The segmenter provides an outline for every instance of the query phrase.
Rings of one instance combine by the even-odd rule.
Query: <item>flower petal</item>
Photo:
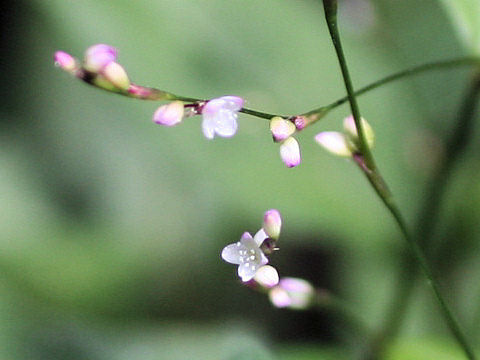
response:
[[[268,236],[264,229],[262,227],[254,236],[254,238],[253,238],[257,246],[258,247],[262,246],[261,245]]]
[[[240,97],[234,96],[224,96],[218,99],[220,99],[225,100],[225,108],[229,110],[237,112],[237,111],[241,110],[244,104],[244,99]]]
[[[246,282],[252,279],[255,275],[259,267],[257,264],[249,262],[245,262],[245,263],[240,264],[238,268],[238,274],[241,278],[243,282]]]
[[[237,122],[237,114],[227,109],[223,109],[219,111],[215,119],[215,131],[219,136],[224,137],[232,137],[236,132],[238,127]]]
[[[245,251],[246,249],[244,245],[243,245],[239,242],[236,243],[227,245],[222,251],[222,252],[221,256],[223,260],[232,264],[241,264],[242,259],[243,257],[240,252],[241,251]]]
[[[205,117],[204,115],[202,123],[202,129],[204,136],[208,139],[213,139],[215,134],[215,124],[213,120]]]

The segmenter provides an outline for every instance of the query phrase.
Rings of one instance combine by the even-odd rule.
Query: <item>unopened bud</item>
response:
[[[315,136],[316,142],[329,152],[335,155],[345,157],[352,157],[352,151],[351,146],[348,142],[345,134],[338,132],[321,132]]]
[[[284,140],[291,136],[291,135],[295,133],[296,129],[295,125],[292,122],[277,116],[270,119],[270,129],[275,142],[279,142]]]
[[[262,286],[267,288],[271,288],[279,283],[279,278],[277,270],[272,266],[268,265],[263,265],[265,266],[260,267],[255,274],[254,279],[258,284]]]
[[[153,121],[158,124],[166,126],[172,126],[176,125],[182,121],[184,113],[184,104],[180,101],[175,101],[166,105],[160,106],[155,112],[153,117]]]
[[[315,294],[315,290],[311,284],[303,279],[293,278],[282,278],[277,286],[276,286],[270,290],[269,295],[270,300],[274,306],[281,308],[286,307],[293,309],[302,310],[307,309],[311,304]]]
[[[55,65],[70,73],[74,73],[77,68],[78,68],[78,64],[74,57],[67,53],[62,51],[59,51],[55,52],[54,57]]]
[[[107,65],[111,62],[115,61],[117,56],[117,52],[115,48],[111,46],[104,44],[97,44],[88,48],[85,53],[84,62],[83,66],[87,71],[91,72],[96,73],[100,71]]]
[[[280,148],[280,155],[283,161],[289,168],[298,166],[301,162],[301,157],[300,148],[298,143],[296,139],[292,137],[288,137],[281,145]]]
[[[122,66],[117,63],[112,61],[106,65],[101,71],[102,76],[111,83],[117,88],[121,90],[128,90],[130,83],[128,76],[126,72]]]
[[[265,213],[263,223],[263,228],[268,236],[273,239],[278,239],[281,230],[282,220],[279,211],[275,209],[270,209]]]
[[[357,130],[354,119],[352,115],[345,118],[343,124],[344,130],[348,137],[351,142],[358,148],[358,135]],[[374,132],[372,128],[366,120],[362,116],[361,123],[363,131],[368,148],[372,148],[374,144]]]

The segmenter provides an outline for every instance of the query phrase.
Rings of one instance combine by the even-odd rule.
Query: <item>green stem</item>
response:
[[[323,0],[326,21],[328,26],[331,38],[337,54],[348,96],[348,98],[357,130],[359,141],[359,153],[354,155],[354,160],[359,166],[382,201],[393,217],[404,237],[412,253],[426,277],[438,301],[443,316],[447,324],[455,338],[463,350],[468,359],[475,359],[473,351],[467,341],[458,324],[446,303],[440,291],[439,285],[434,277],[426,258],[416,239],[411,236],[401,213],[386,186],[384,181],[375,165],[375,163],[367,144],[363,132],[359,108],[357,103],[343,50],[341,44],[337,23],[337,0]]]
[[[423,64],[412,68],[395,73],[365,86],[354,92],[355,96],[359,96],[388,83],[424,72],[437,69],[447,68],[468,65],[480,65],[480,58],[476,57],[465,57],[461,58]],[[108,90],[96,84],[93,78],[86,76],[86,72],[81,69],[74,75],[89,84],[120,95],[141,100],[162,101],[168,100],[169,101],[178,100],[186,102],[202,102],[208,100],[177,95],[154,88],[140,86],[132,83],[130,90]],[[311,110],[302,114],[306,119],[305,127],[310,126],[324,117],[327,113],[349,101],[349,97],[346,96],[335,101],[328,105]],[[277,116],[284,118],[293,118],[297,115],[284,115],[268,113],[246,108],[242,108],[240,112],[260,118],[268,120]]]
[[[472,139],[474,120],[480,92],[480,72],[476,72],[473,77],[470,87],[458,112],[458,120],[451,136],[447,142],[445,159],[435,173],[432,180],[426,190],[426,195],[422,206],[417,217],[415,236],[416,240],[425,249],[430,248],[435,223],[438,217],[440,207],[447,185],[450,180],[456,162]],[[399,278],[394,296],[394,302],[388,310],[383,328],[374,347],[381,349],[385,340],[394,337],[398,332],[417,278],[419,274],[419,268],[412,260],[411,253],[403,253],[400,268]]]
[[[364,94],[381,86],[391,82],[432,70],[435,70],[469,65],[480,66],[480,58],[476,57],[463,57],[460,58],[428,63],[413,67],[390,75],[378,80],[359,89],[354,92],[355,96],[359,96]],[[308,123],[309,126],[314,123],[326,114],[325,113],[347,102],[348,102],[348,95],[335,101],[328,105],[314,109],[301,115],[309,117],[316,118]]]
[[[332,41],[335,48],[342,74],[347,93],[348,99],[358,135],[358,143],[359,151],[362,155],[364,159],[364,162],[370,170],[374,171],[376,167],[374,160],[367,143],[363,129],[359,107],[355,96],[353,87],[346,60],[341,43],[337,23],[337,0],[323,0],[325,11],[325,17]]]

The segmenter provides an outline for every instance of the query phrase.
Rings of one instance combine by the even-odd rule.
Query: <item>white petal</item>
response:
[[[230,110],[224,109],[219,111],[215,118],[215,131],[219,136],[224,137],[230,137],[235,135],[238,126],[237,123],[237,117],[236,113],[235,113]]]
[[[263,228],[261,228],[254,236],[254,240],[258,247],[260,247],[263,242],[268,236]]]
[[[208,139],[212,139],[214,138],[215,130],[215,126],[214,122],[210,119],[204,116],[203,119],[202,125],[202,129],[204,136]]]
[[[235,96],[224,96],[218,99],[220,99],[225,100],[225,108],[233,111],[237,111],[241,110],[244,104],[244,102],[243,98]]]
[[[239,265],[238,270],[238,274],[241,278],[243,282],[246,282],[252,279],[254,276],[259,267],[258,265],[254,263],[247,262]]]
[[[246,249],[244,245],[243,245],[239,242],[232,244],[226,246],[222,251],[221,258],[227,262],[234,264],[240,264],[241,262],[241,256],[240,251],[246,251]]]

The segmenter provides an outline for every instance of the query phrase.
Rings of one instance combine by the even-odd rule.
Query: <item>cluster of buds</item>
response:
[[[243,282],[248,282],[255,278],[256,283],[269,288],[274,286],[279,282],[278,274],[275,268],[267,265],[269,261],[267,256],[277,249],[276,245],[280,234],[282,221],[280,214],[278,210],[272,209],[265,212],[262,228],[252,237],[248,231],[243,234],[238,242],[228,245],[223,250],[221,256],[225,261],[238,266],[238,274]]]
[[[235,96],[225,96],[205,101],[195,101],[188,103],[179,100],[177,96],[161,90],[145,87],[132,83],[123,67],[116,62],[117,56],[117,51],[114,47],[103,44],[99,44],[89,47],[85,52],[83,62],[79,61],[69,54],[63,51],[57,51],[54,56],[55,64],[67,72],[89,84],[99,88],[133,98],[152,100],[174,100],[170,103],[159,107],[153,115],[153,121],[159,125],[170,126],[178,125],[185,117],[196,115],[203,115],[202,130],[206,138],[213,139],[216,135],[222,137],[232,137],[236,132],[238,127],[237,122],[238,111],[242,109],[244,102],[242,98]]]
[[[263,292],[267,292],[270,300],[275,307],[297,309],[307,309],[313,304],[315,293],[314,287],[304,280],[300,279],[287,277],[280,279],[277,271],[272,265],[267,265],[269,261],[268,256],[274,251],[278,249],[276,246],[281,231],[282,221],[280,213],[276,209],[271,209],[264,214],[263,227],[252,237],[247,231],[243,234],[238,242],[226,246],[223,250],[221,256],[227,262],[238,265],[238,274],[242,281],[248,285]]]
[[[61,51],[57,51],[54,56],[55,64],[67,72],[90,84],[108,91],[124,93],[128,92],[131,84],[127,74],[123,67],[116,62],[117,52],[115,48],[111,46],[103,44],[98,44],[90,47],[85,51],[83,62],[80,62],[68,53]]]
[[[343,126],[345,132],[337,132],[331,131],[318,133],[315,137],[316,142],[332,154],[343,157],[350,157],[359,152],[359,139],[353,116],[351,115],[344,119]],[[372,148],[374,144],[374,133],[372,128],[365,119],[361,118],[362,128],[364,133],[368,148]]]
[[[280,155],[282,160],[285,164],[289,168],[298,166],[301,162],[301,157],[300,148],[297,140],[292,136],[297,130],[301,130],[303,128],[301,120],[303,118],[298,117],[293,120],[275,116],[270,121],[270,129],[274,141],[280,143]]]

